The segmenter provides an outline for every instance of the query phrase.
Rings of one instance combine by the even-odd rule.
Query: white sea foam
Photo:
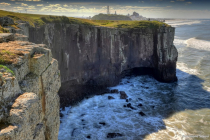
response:
[[[177,27],[183,25],[187,25],[198,24],[202,22],[198,20],[181,20],[177,21],[176,20],[167,22],[166,23],[174,27]]]
[[[182,50],[184,50],[187,45],[186,40],[181,39],[177,38],[175,38],[174,41],[175,42],[173,42],[177,49],[181,51]]]
[[[187,47],[195,48],[196,49],[210,51],[210,41],[208,41],[200,40],[195,38],[191,38],[185,41],[187,42],[185,42],[187,45]]]
[[[163,102],[161,96],[166,95],[171,93],[167,90],[163,90],[164,87],[171,88],[166,84],[157,82],[157,81],[149,76],[142,76],[140,77],[126,78],[122,80],[121,84],[115,87],[111,87],[110,89],[117,89],[120,91],[125,91],[130,99],[129,101],[134,109],[129,108],[123,106],[129,104],[124,99],[120,99],[120,94],[108,94],[97,96],[87,99],[83,100],[78,106],[70,107],[66,107],[64,111],[61,111],[64,116],[61,120],[62,122],[60,126],[59,136],[59,140],[73,139],[78,140],[84,139],[88,136],[91,136],[91,139],[106,139],[107,133],[119,133],[123,135],[122,137],[118,137],[117,139],[132,139],[139,138],[140,135],[145,135],[151,132],[155,132],[164,127],[161,115],[154,111],[154,109],[164,111],[163,107],[168,108]],[[112,100],[108,100],[108,95],[116,98]],[[147,116],[142,116],[138,113],[142,111]],[[141,103],[143,106],[141,107],[137,106]],[[99,123],[106,123],[104,125]]]
[[[129,98],[129,102],[126,102],[125,99],[120,99],[120,94],[115,94],[111,93],[103,95],[95,96],[91,98],[83,100],[79,105],[72,107],[66,107],[64,111],[60,112],[65,116],[61,118],[61,122],[58,140],[63,140],[86,140],[88,135],[94,140],[103,140],[107,139],[107,133],[119,133],[123,135],[123,136],[115,138],[114,140],[119,140],[132,139],[136,140],[143,139],[146,135],[145,139],[149,140],[161,138],[176,140],[174,139],[182,139],[183,135],[187,135],[187,132],[175,127],[180,125],[186,128],[187,123],[184,122],[191,116],[186,116],[185,110],[183,115],[183,112],[174,115],[169,119],[164,117],[164,114],[169,111],[171,111],[171,107],[174,104],[170,102],[173,97],[173,87],[177,84],[169,84],[161,83],[157,81],[153,78],[149,76],[138,76],[140,77],[123,78],[119,86],[112,87],[109,89],[117,89],[120,91],[125,91]],[[186,80],[192,74],[198,74],[197,70],[188,68],[186,64],[182,63],[178,63],[177,67],[182,70],[177,70],[177,74],[179,81],[178,85],[183,87],[184,86],[189,86],[179,83]],[[134,109],[127,107],[123,107],[129,103],[131,103],[131,105]],[[116,98],[112,100],[108,100],[108,95]],[[145,113],[145,116],[141,116],[139,112]],[[139,107],[138,104],[142,104],[144,106]],[[184,116],[184,119],[180,118],[180,116]]]
[[[190,74],[195,75],[199,75],[200,74],[197,69],[194,69],[187,67],[187,64],[178,62],[177,65],[177,69],[183,71],[181,72],[185,72],[185,75],[188,76]],[[184,76],[183,73],[179,73],[178,71],[177,76],[179,77],[183,77]]]

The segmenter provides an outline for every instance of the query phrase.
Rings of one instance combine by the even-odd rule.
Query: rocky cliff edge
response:
[[[58,61],[52,58],[51,50],[47,49],[45,45],[40,45],[32,43],[25,41],[17,41],[20,40],[24,40],[24,37],[18,36],[14,34],[9,33],[5,33],[0,35],[0,65],[0,75],[0,140],[6,140],[4,139],[13,140],[27,140],[31,139],[40,140],[48,139],[49,140],[53,140],[57,139],[60,121],[59,115],[59,111],[60,105],[59,100],[58,91],[61,85],[60,76],[60,72],[58,69]]]

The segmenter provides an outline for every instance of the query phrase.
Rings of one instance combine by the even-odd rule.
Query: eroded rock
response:
[[[122,137],[123,135],[119,133],[108,133],[107,136],[107,138],[111,138]]]
[[[146,116],[146,114],[142,112],[139,112],[139,115],[144,116]]]
[[[109,92],[114,93],[118,93],[119,92],[118,89],[113,89]]]
[[[52,58],[51,51],[45,48],[44,49],[45,45],[38,45],[25,41],[13,41],[7,42],[7,40],[3,38],[3,43],[0,43],[0,51],[8,52],[6,57],[10,57],[9,54],[13,54],[11,57],[11,61],[8,61],[4,67],[0,69],[0,115],[0,124],[7,124],[1,127],[0,135],[0,139],[15,139],[19,140],[23,139],[48,140],[57,140],[60,122],[59,111],[60,105],[59,100],[58,91],[61,85],[60,77],[60,73],[58,69],[58,62]]]
[[[15,24],[13,19],[9,17],[5,16],[6,17],[0,17],[0,25],[3,26],[14,25]]]
[[[110,100],[115,99],[114,97],[110,96],[108,96],[109,101]]]
[[[127,99],[128,98],[127,94],[123,91],[120,91],[120,99]]]

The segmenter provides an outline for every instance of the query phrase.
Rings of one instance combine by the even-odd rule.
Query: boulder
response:
[[[128,107],[135,110],[135,109],[131,104],[130,102],[128,105],[127,103],[127,107]]]
[[[128,98],[127,94],[123,91],[120,91],[120,99],[124,99]]]
[[[5,16],[6,17],[0,17],[0,25],[3,26],[14,25],[15,24],[13,19],[9,17]]]
[[[114,93],[118,93],[119,92],[118,89],[113,89],[109,92]]]
[[[144,116],[146,116],[145,113],[141,112],[139,112],[139,115]]]
[[[114,99],[116,99],[114,97],[110,96],[108,96],[108,98],[109,100]]]
[[[14,41],[15,39],[15,38],[14,34],[10,33],[0,33],[0,43],[5,42]]]
[[[111,138],[122,137],[123,135],[119,133],[108,133],[107,136],[107,138]]]

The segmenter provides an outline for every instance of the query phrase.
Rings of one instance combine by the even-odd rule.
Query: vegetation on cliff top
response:
[[[8,33],[9,31],[8,30],[4,28],[0,25],[0,33]]]
[[[0,10],[0,17],[5,16],[7,16],[13,18],[15,21],[20,20],[30,22],[28,23],[32,26],[39,26],[43,25],[47,23],[60,23],[77,24],[81,24],[95,26],[100,26],[116,28],[154,28],[158,28],[164,24],[166,26],[170,26],[166,24],[161,22],[155,21],[134,21],[116,20],[92,20],[76,18],[71,17],[59,16],[40,15],[35,14],[31,14],[17,13],[5,11]]]
[[[6,70],[6,72],[11,73],[13,76],[14,74],[14,72],[6,66],[2,65],[0,65],[0,69],[2,69],[2,68]],[[0,74],[0,76],[1,76],[1,75]]]
[[[130,17],[122,15],[108,14],[99,14],[94,16],[93,15],[92,20],[132,20]]]
[[[21,47],[21,46],[15,42],[11,42],[7,43],[6,42],[4,43],[0,43],[0,64],[4,65],[8,64],[17,63],[18,61],[18,59],[19,57],[24,55],[24,51],[20,50],[18,50],[14,49],[14,46],[22,48]]]

